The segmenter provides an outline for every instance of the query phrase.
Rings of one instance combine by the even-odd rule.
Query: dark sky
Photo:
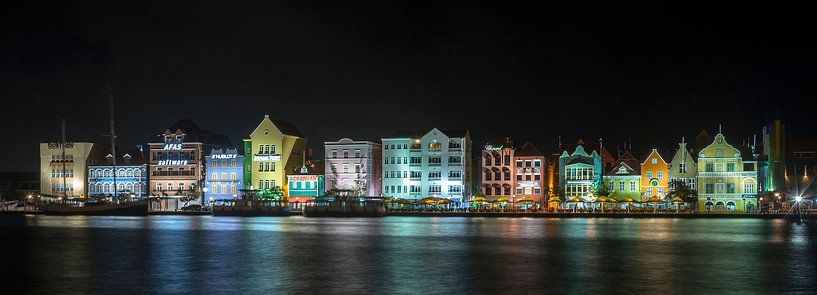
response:
[[[491,4],[413,1],[327,4],[308,1],[214,1],[127,1],[25,1],[4,4],[0,17],[3,41],[0,47],[0,111],[3,133],[0,149],[0,171],[35,171],[38,166],[37,142],[58,139],[60,117],[67,120],[69,141],[102,141],[107,128],[106,82],[112,81],[117,104],[117,130],[123,147],[146,142],[180,118],[189,118],[213,132],[227,134],[238,144],[265,115],[294,122],[315,146],[344,137],[376,139],[390,131],[436,127],[443,129],[469,128],[479,147],[488,139],[506,135],[530,139],[544,151],[551,151],[559,134],[567,141],[604,139],[612,145],[632,137],[635,150],[652,146],[673,147],[681,136],[691,137],[703,128],[714,131],[721,122],[728,137],[739,140],[757,132],[771,118],[782,118],[795,136],[814,136],[817,93],[817,37],[812,10],[778,1],[756,6],[747,3],[729,4],[623,4],[618,1],[602,6],[580,3],[545,4],[539,7],[493,0]]]

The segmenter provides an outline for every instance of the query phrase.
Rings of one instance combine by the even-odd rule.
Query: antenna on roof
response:
[[[719,124],[719,134],[722,134],[722,126],[723,125]]]

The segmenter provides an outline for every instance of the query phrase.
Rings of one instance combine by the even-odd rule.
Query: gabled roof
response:
[[[525,142],[520,149],[515,152],[515,156],[542,156],[545,155],[541,153],[534,145],[529,142]]]
[[[282,134],[301,138],[305,138],[303,134],[290,122],[282,120],[272,120],[273,123],[279,130]]]
[[[637,174],[640,174],[640,162],[637,157],[633,155],[630,151],[625,151],[618,160],[615,161],[614,169],[618,169],[619,165],[624,164],[632,170]],[[613,175],[615,170],[611,170]]]
[[[465,137],[468,135],[469,131],[466,129],[444,129],[446,130],[437,129],[439,130],[450,138],[460,138]]]
[[[229,140],[228,136],[212,133],[208,130],[202,129],[190,119],[181,119],[166,129],[165,132],[169,131],[169,132],[177,134],[181,133],[185,135],[184,141],[189,142],[200,142],[206,145],[228,147],[233,146]]]
[[[627,164],[627,162],[623,161],[619,161],[608,173],[608,175],[613,176],[632,175],[630,176],[640,175],[640,168],[635,168]],[[621,169],[619,168],[624,167],[627,169],[628,173],[626,174],[620,174],[616,173]],[[639,167],[638,165],[634,167]]]
[[[666,164],[669,164],[661,155],[657,148],[653,148],[644,159],[641,163],[642,165],[647,164],[647,160],[651,158],[653,155],[653,154],[657,155],[658,158]]]

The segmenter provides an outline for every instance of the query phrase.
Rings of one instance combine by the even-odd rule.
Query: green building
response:
[[[629,197],[635,200],[640,200],[641,196],[640,188],[641,178],[640,164],[638,159],[632,155],[629,151],[625,151],[616,162],[614,168],[607,173],[603,178],[605,184],[610,192],[610,196],[620,201],[626,197]]]

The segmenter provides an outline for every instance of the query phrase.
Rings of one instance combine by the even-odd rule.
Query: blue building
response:
[[[319,172],[323,171],[323,167],[320,167],[321,162],[317,160],[304,161],[303,166],[297,171],[287,175],[287,183],[286,190],[289,204],[293,208],[300,208],[301,204],[307,202],[314,200],[314,198],[325,194],[325,183],[324,176]]]
[[[205,201],[210,202],[222,199],[231,199],[236,198],[240,195],[240,191],[243,187],[244,176],[243,172],[244,162],[244,156],[235,149],[213,149],[209,155],[205,157],[206,172],[205,191]]]
[[[141,152],[136,151],[134,152],[125,152],[118,155],[117,165],[114,170],[113,161],[113,155],[110,153],[103,157],[92,157],[95,159],[88,167],[88,198],[95,200],[99,200],[110,198],[109,201],[115,201],[115,193],[120,198],[141,198],[149,195],[146,189],[147,181],[147,164]]]

